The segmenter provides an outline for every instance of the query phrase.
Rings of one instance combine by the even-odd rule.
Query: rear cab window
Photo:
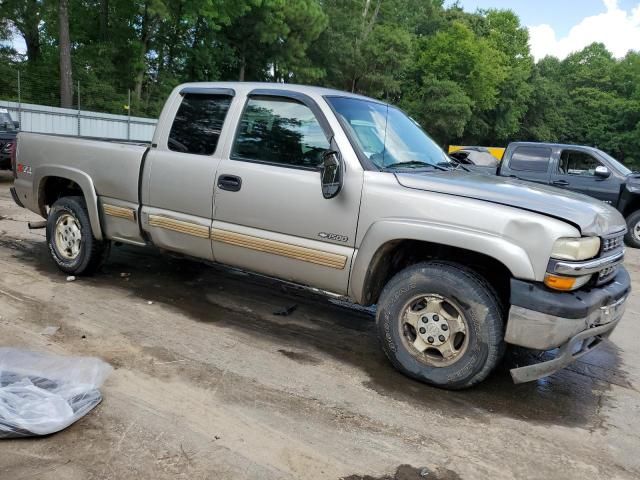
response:
[[[552,153],[552,149],[548,147],[524,146],[519,146],[514,150],[509,163],[509,168],[513,170],[520,171],[536,172],[541,173],[547,172],[551,159]]]
[[[232,97],[228,95],[216,94],[187,93],[183,95],[183,99],[174,119],[168,139],[168,149],[177,152],[201,155],[211,155],[215,152],[226,116],[232,101]]]

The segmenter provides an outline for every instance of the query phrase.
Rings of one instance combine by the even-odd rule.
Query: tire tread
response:
[[[76,275],[89,275],[97,271],[107,258],[110,250],[110,242],[97,240],[94,236],[92,231],[85,198],[81,196],[68,196],[59,198],[52,206],[52,208],[61,207],[71,210],[78,218],[82,224],[89,227],[90,238],[85,240],[85,245],[89,245],[89,249],[85,254],[85,260],[77,266],[73,268],[68,268],[56,261],[57,266],[66,273],[70,273]],[[47,239],[50,243],[50,227],[48,225],[47,230]]]
[[[455,262],[439,260],[416,263],[397,273],[384,287],[380,296],[379,304],[383,304],[391,293],[415,273],[425,268],[439,268],[442,274],[456,274],[461,275],[477,285],[473,288],[480,288],[480,294],[487,294],[489,302],[488,308],[497,312],[497,321],[490,323],[488,335],[488,356],[481,370],[465,382],[448,385],[445,387],[452,390],[469,388],[483,381],[493,370],[503,358],[506,348],[504,340],[504,319],[506,308],[493,286],[482,276],[472,269]],[[387,347],[383,340],[383,348],[387,357],[396,368],[403,372],[408,373],[395,356]],[[380,322],[379,314],[375,322]]]

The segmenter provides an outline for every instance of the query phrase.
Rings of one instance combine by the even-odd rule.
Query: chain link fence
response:
[[[149,142],[152,138],[157,122],[155,118],[134,115],[137,105],[142,110],[141,101],[134,98],[133,91],[117,92],[113,89],[97,83],[80,80],[74,82],[72,105],[62,106],[60,102],[59,81],[55,72],[50,75],[41,74],[16,68],[3,73],[0,83],[0,109],[6,109],[14,121],[18,121],[22,131]]]

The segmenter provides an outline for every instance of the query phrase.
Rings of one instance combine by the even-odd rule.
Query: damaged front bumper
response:
[[[627,299],[630,292],[630,277],[624,267],[619,267],[614,280],[606,285],[589,289],[563,293],[551,291],[542,285],[513,279],[511,283],[511,307],[505,337],[506,342],[530,349],[544,351],[558,349],[553,360],[510,370],[514,383],[521,383],[535,380],[552,374],[593,349],[611,334],[623,316]]]

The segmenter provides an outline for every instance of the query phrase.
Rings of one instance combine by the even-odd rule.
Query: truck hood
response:
[[[626,223],[619,212],[605,203],[588,196],[557,188],[510,178],[469,173],[460,171],[430,172],[421,173],[396,173],[397,180],[403,187],[470,198],[527,210],[563,220],[578,227],[584,236],[598,236],[626,229]]]

